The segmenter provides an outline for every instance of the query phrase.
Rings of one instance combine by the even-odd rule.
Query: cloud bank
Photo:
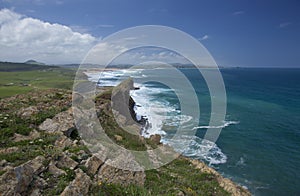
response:
[[[53,24],[29,17],[24,16],[8,9],[2,9],[0,12],[0,61],[5,61],[22,62],[29,59],[33,59],[51,64],[60,63],[76,63],[81,62],[84,57],[91,47],[93,47],[97,42],[97,38],[87,33],[81,33],[73,31],[70,27],[59,24]]]

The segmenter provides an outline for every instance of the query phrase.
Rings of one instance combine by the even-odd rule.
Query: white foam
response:
[[[223,124],[222,125],[212,126],[198,126],[193,128],[193,130],[199,129],[203,129],[218,128],[224,128],[230,125],[237,124],[239,124],[239,121],[223,121]]]
[[[177,151],[188,157],[195,158],[193,159],[205,160],[210,164],[208,165],[213,165],[226,163],[227,159],[227,157],[216,144],[210,141],[194,136],[182,135],[182,136],[170,139],[164,139],[162,143],[166,143],[170,145]]]
[[[137,115],[137,119],[141,119],[142,116],[148,119],[149,126],[147,130],[143,130],[142,135],[145,137],[150,137],[150,135],[157,134],[162,135],[162,142],[171,145],[176,150],[184,155],[192,158],[206,160],[210,165],[215,164],[220,164],[225,163],[227,159],[226,155],[222,153],[221,149],[214,143],[195,136],[183,135],[176,139],[168,139],[168,135],[163,129],[163,125],[166,125],[177,128],[180,126],[184,131],[189,132],[193,129],[216,128],[222,128],[230,125],[231,124],[238,124],[238,122],[232,121],[227,121],[219,126],[203,126],[195,127],[192,122],[193,118],[191,116],[183,115],[176,105],[171,105],[166,99],[157,99],[157,95],[172,92],[172,89],[162,88],[149,84],[141,84],[135,83],[135,86],[139,87],[139,90],[130,91],[130,94],[135,101],[136,102],[135,111]],[[145,73],[141,74],[143,70],[119,70],[115,71],[110,71],[102,72],[102,76],[97,73],[87,73],[87,75],[91,81],[98,82],[100,77],[101,78],[99,86],[114,86],[118,84],[118,79],[130,76],[134,78],[146,77]]]

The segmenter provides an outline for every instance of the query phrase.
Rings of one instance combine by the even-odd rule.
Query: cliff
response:
[[[0,100],[0,195],[125,195],[251,195],[248,191],[238,186],[228,179],[224,178],[214,170],[200,161],[193,160],[180,156],[172,162],[157,169],[142,171],[131,171],[114,168],[104,160],[89,150],[81,139],[74,124],[73,115],[71,107],[71,91],[53,89],[51,90],[37,91]],[[99,95],[95,98],[98,118],[106,133],[110,139],[119,145],[127,149],[143,151],[163,146],[159,142],[159,136],[155,136],[150,139],[146,139],[139,135],[140,125],[136,120],[133,108],[134,100],[129,96],[129,92],[133,87],[133,82],[129,79],[114,89],[109,88],[100,91]],[[118,116],[117,121],[113,116]]]

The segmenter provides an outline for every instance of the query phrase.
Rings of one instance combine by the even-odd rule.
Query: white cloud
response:
[[[284,28],[289,26],[293,23],[289,22],[284,22],[279,24],[279,28]]]
[[[203,41],[209,39],[211,37],[209,35],[205,35],[202,37],[197,39],[200,41]]]
[[[96,44],[97,39],[91,35],[86,33],[80,33],[73,31],[70,27],[59,24],[53,24],[21,15],[9,9],[2,9],[0,12],[0,61],[17,61],[21,62],[30,59],[36,59],[36,60],[48,63],[65,63],[80,62],[91,47]]]

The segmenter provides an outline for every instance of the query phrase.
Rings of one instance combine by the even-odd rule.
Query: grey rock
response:
[[[88,159],[85,165],[87,168],[87,173],[91,175],[97,174],[96,173],[101,165],[104,163],[100,158],[95,155],[94,155]]]
[[[61,135],[55,142],[55,147],[57,147],[61,149],[63,149],[72,145],[72,140],[65,136],[66,135]]]
[[[62,175],[66,175],[66,172],[65,171],[58,168],[56,166],[54,162],[50,162],[49,166],[48,167],[48,171],[56,177],[58,177]]]
[[[69,168],[74,169],[78,164],[78,163],[66,155],[64,153],[59,159],[57,162],[56,166],[60,168]]]
[[[26,108],[22,108],[18,111],[18,115],[24,118],[28,118],[33,115],[38,113],[39,111],[39,109],[35,106],[31,106]]]
[[[9,170],[0,177],[0,193],[2,193],[2,195],[16,195],[21,194],[27,191],[29,186],[33,179],[33,176],[38,174],[45,170],[45,167],[43,166],[43,162],[45,158],[41,156],[39,156],[34,159],[27,162],[19,166]]]
[[[54,118],[50,119],[46,119],[39,127],[39,129],[45,131],[53,133],[53,132],[63,134],[61,133],[70,135],[70,130],[75,130],[74,121],[72,113],[72,109],[69,109],[69,110],[62,112],[56,115]]]
[[[32,130],[28,136],[26,136],[19,134],[15,133],[14,136],[13,141],[16,142],[22,141],[25,140],[33,140],[40,137],[40,133],[35,130],[33,130],[33,132]]]
[[[76,196],[83,195],[87,195],[89,190],[89,188],[92,182],[89,176],[86,174],[80,169],[76,169],[75,172],[76,172],[76,176],[74,180],[67,186],[61,194],[61,196],[71,196],[78,195]]]

